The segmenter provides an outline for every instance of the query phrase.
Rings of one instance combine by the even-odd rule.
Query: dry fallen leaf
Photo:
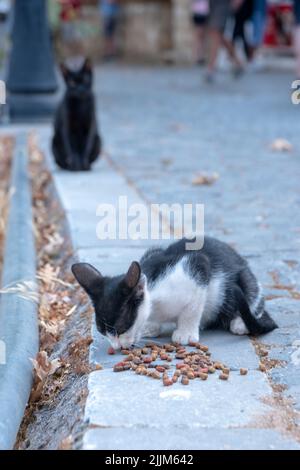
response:
[[[0,290],[0,294],[11,294],[16,295],[21,298],[32,302],[38,303],[39,301],[39,294],[37,291],[37,287],[34,281],[21,281],[17,283],[12,285],[6,286],[1,289]]]
[[[215,172],[210,174],[206,173],[200,173],[192,180],[192,184],[195,185],[211,185],[215,183],[219,178],[219,174]]]
[[[65,315],[67,317],[71,316],[73,314],[77,307],[75,304]]]
[[[46,321],[41,320],[40,323],[40,325],[43,329],[44,327],[45,332],[50,334],[56,338],[57,337],[58,337],[64,326],[65,322],[65,320],[61,320],[45,322]]]
[[[288,140],[282,138],[278,138],[273,141],[270,147],[272,151],[283,152],[290,152],[293,150],[293,146],[292,145]]]
[[[298,300],[300,300],[300,293],[296,291],[292,291],[291,293],[290,291],[290,295],[291,295],[293,299]]]
[[[172,158],[162,158],[161,161],[162,165],[166,167],[170,166],[171,164],[172,166],[173,160]]]
[[[48,285],[50,290],[54,288],[55,283],[57,283],[61,285],[69,288],[73,288],[73,286],[68,283],[65,282],[61,279],[59,277],[60,268],[58,267],[56,268],[52,267],[49,263],[44,266],[38,271],[37,279],[41,280],[44,284]]]
[[[60,360],[58,358],[53,360],[49,360],[48,355],[46,351],[39,351],[36,357],[36,359],[30,359],[33,364],[36,375],[41,381],[44,381],[47,376],[52,375],[53,375],[62,364]]]
[[[46,235],[47,239],[49,240],[47,244],[44,248],[45,253],[51,257],[55,257],[59,255],[60,253],[61,248],[64,242],[64,240],[59,233],[56,232],[52,235]]]
[[[60,443],[58,449],[61,450],[71,450],[72,448],[73,441],[73,437],[74,436],[70,435],[69,436],[63,439]]]

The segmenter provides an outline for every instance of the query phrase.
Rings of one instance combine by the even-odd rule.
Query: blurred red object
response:
[[[265,45],[270,47],[287,46],[291,46],[292,42],[293,16],[293,9],[292,2],[286,3],[280,3],[268,6],[268,11],[266,27],[264,42]]]
[[[62,21],[71,21],[77,18],[79,15],[81,7],[81,0],[58,0],[61,5],[61,11],[60,16]]]

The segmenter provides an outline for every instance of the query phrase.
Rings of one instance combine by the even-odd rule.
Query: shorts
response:
[[[204,26],[207,22],[208,20],[208,16],[199,14],[193,14],[192,17],[193,24],[196,26]]]
[[[300,0],[294,0],[294,12],[296,25],[300,26]]]
[[[221,33],[224,33],[227,21],[231,11],[230,6],[230,0],[210,0],[210,11],[209,24],[210,28],[217,30]]]
[[[113,15],[115,16],[108,16],[104,18],[104,26],[103,24],[104,30],[104,37],[108,39],[113,37],[115,33],[117,25],[117,16]]]

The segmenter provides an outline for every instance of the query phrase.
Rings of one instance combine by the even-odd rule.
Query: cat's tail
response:
[[[235,286],[235,296],[237,303],[237,308],[240,313],[241,317],[245,324],[248,330],[250,335],[259,335],[267,333],[272,331],[279,327],[275,322],[265,310],[260,317],[255,317],[252,313],[249,307],[248,303],[242,290],[239,286]]]

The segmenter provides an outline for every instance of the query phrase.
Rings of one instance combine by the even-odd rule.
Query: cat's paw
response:
[[[183,345],[188,345],[189,342],[198,342],[199,340],[199,333],[197,332],[193,332],[182,330],[177,329],[173,332],[172,337],[172,341]]]
[[[238,335],[245,335],[249,334],[249,332],[244,322],[241,317],[237,317],[231,321],[230,324],[230,330],[233,334]]]

